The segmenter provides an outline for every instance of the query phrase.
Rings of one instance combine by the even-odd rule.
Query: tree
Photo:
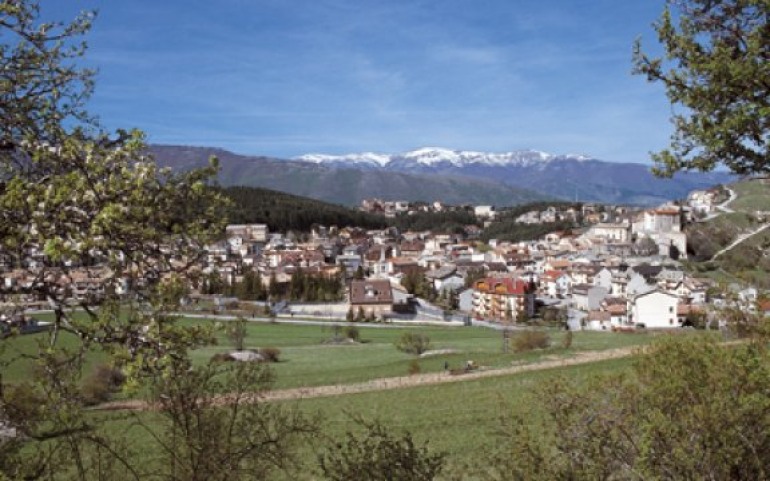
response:
[[[25,1],[2,1],[0,5],[0,29],[2,36],[0,52],[0,115],[3,120],[0,130],[0,159],[3,165],[18,158],[18,154],[24,143],[59,145],[62,137],[66,135],[62,122],[82,123],[90,119],[83,105],[93,91],[93,70],[78,67],[76,62],[84,53],[86,44],[79,40],[90,28],[94,16],[92,12],[85,12],[71,22],[41,22],[38,17],[39,9],[37,2]]]
[[[659,39],[665,50],[665,58],[652,58],[642,52],[639,40],[634,47],[634,72],[647,77],[649,81],[663,83],[671,105],[682,108],[671,117],[676,131],[672,134],[670,147],[653,155],[657,175],[670,176],[681,170],[710,171],[721,163],[738,175],[770,173],[770,39],[767,32],[770,4],[765,0],[667,0],[667,6],[655,26]]]
[[[426,334],[406,332],[395,343],[395,347],[400,351],[410,354],[416,355],[420,355],[427,351],[431,348],[430,338]]]
[[[169,397],[155,400],[174,403],[173,395],[187,392],[189,413],[180,418],[213,439],[177,438],[179,450],[170,459],[200,462],[201,473],[216,469],[256,469],[257,460],[285,457],[288,447],[271,433],[296,432],[297,423],[271,409],[263,417],[249,418],[249,409],[212,410],[211,397],[175,384],[201,382],[198,389],[220,389],[205,373],[199,375],[189,364],[188,350],[214,341],[210,329],[181,325],[165,313],[175,311],[194,274],[203,267],[205,245],[222,235],[226,203],[211,185],[217,164],[180,175],[158,167],[148,155],[143,133],[137,131],[106,134],[89,116],[83,107],[93,85],[90,71],[76,67],[85,45],[80,38],[89,28],[92,15],[84,14],[71,23],[44,23],[39,18],[39,4],[34,0],[0,1],[0,157],[0,253],[3,263],[20,270],[30,282],[0,286],[0,297],[16,305],[2,304],[3,315],[25,308],[30,301],[42,301],[55,313],[49,336],[36,352],[27,355],[37,367],[26,384],[0,387],[0,423],[19,432],[15,441],[0,444],[0,479],[147,479],[118,433],[109,433],[85,408],[80,382],[87,351],[98,350],[127,376],[127,389],[137,391],[152,380],[163,380]],[[231,383],[221,389],[253,387],[255,366],[222,366],[236,371],[215,381]],[[86,278],[91,286],[88,292],[75,295],[74,279]],[[221,420],[241,419],[247,420],[223,435]],[[160,415],[172,415],[174,404],[161,405]],[[258,448],[259,453],[246,462],[238,456]],[[185,433],[171,420],[172,433]]]
[[[487,465],[492,479],[550,479],[766,479],[770,464],[770,401],[765,380],[770,373],[770,355],[766,340],[731,346],[719,345],[714,338],[672,338],[658,342],[635,362],[632,373],[579,380],[560,379],[544,384],[530,405],[543,409],[535,415],[531,412],[511,416],[504,436],[505,446]]]
[[[362,265],[359,265],[355,271],[354,273],[354,277],[353,278],[357,280],[361,280],[365,278],[365,274],[364,269]]]
[[[298,411],[260,401],[259,394],[269,388],[273,377],[264,364],[251,362],[213,363],[196,368],[184,361],[165,374],[155,378],[151,399],[158,407],[159,417],[149,424],[140,417],[136,420],[158,440],[156,455],[162,470],[160,479],[209,480],[242,480],[265,479],[276,470],[286,470],[298,466],[297,448],[317,433],[317,422],[302,415]]]
[[[238,317],[235,321],[232,322],[227,331],[227,335],[233,343],[233,346],[236,351],[243,351],[244,347],[245,339],[247,335],[247,332],[245,324],[246,320],[242,317]]]
[[[408,432],[400,436],[393,435],[390,430],[377,421],[369,422],[357,418],[357,423],[365,430],[360,436],[348,431],[345,441],[336,443],[318,457],[319,465],[324,478],[335,481],[361,480],[378,481],[398,480],[403,481],[430,481],[436,478],[444,467],[445,455],[441,453],[431,453],[426,442],[423,446],[418,446]]]

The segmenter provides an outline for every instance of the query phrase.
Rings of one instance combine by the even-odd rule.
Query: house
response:
[[[552,297],[556,297],[563,296],[569,293],[571,282],[570,276],[563,271],[549,270],[540,275],[540,289],[543,294]]]
[[[610,325],[615,329],[622,329],[629,326],[627,312],[628,307],[626,299],[620,298],[610,297],[604,299],[601,304],[600,309],[610,314]]]
[[[644,327],[652,329],[677,328],[681,326],[678,319],[678,313],[677,308],[679,300],[676,295],[656,289],[643,293],[639,294],[629,299],[628,310],[628,322],[638,327]]]
[[[268,234],[268,226],[265,224],[249,224],[247,225],[230,225],[226,226],[226,236],[228,239],[237,238],[244,242],[257,242],[262,243],[267,242]]]
[[[630,237],[630,225],[615,223],[597,223],[591,227],[585,235],[586,237],[593,238],[602,239],[606,242],[610,242],[625,243],[629,241]]]
[[[398,274],[407,275],[422,272],[422,268],[419,266],[418,261],[412,258],[402,257],[392,257],[387,262],[387,268],[386,273],[389,275],[400,275]]]
[[[481,205],[474,208],[474,213],[477,218],[493,220],[496,216],[496,212],[494,206],[485,205]]]
[[[438,269],[427,271],[425,274],[425,278],[433,284],[433,287],[436,292],[440,292],[446,289],[457,290],[462,289],[465,284],[464,276],[458,273],[455,266],[447,265]]]
[[[612,292],[612,277],[613,275],[611,270],[605,267],[604,267],[595,274],[593,280],[594,285],[603,287],[609,291],[607,292]]]
[[[357,312],[360,308],[368,315],[383,316],[389,314],[393,311],[393,294],[390,282],[387,280],[352,280],[350,287],[350,307]]]
[[[572,300],[574,308],[586,311],[598,310],[602,302],[608,295],[607,289],[589,284],[577,284],[572,286]]]
[[[587,316],[584,319],[584,329],[588,330],[603,331],[608,331],[612,330],[611,319],[611,315],[609,312],[598,310],[593,310],[588,312]]]
[[[488,277],[475,282],[473,286],[474,295],[473,302],[473,315],[480,319],[485,319],[505,320],[509,322],[515,321],[520,315],[533,316],[534,312],[535,290],[533,284],[517,279]]]

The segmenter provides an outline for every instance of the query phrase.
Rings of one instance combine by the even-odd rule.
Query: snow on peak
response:
[[[296,160],[320,164],[325,163],[341,163],[364,164],[369,164],[376,165],[381,167],[387,165],[391,159],[391,155],[368,152],[363,152],[365,153],[341,155],[313,154],[307,154],[293,158]]]
[[[370,152],[342,155],[309,154],[294,158],[297,160],[316,163],[357,164],[363,164],[378,167],[383,167],[387,166],[395,161],[399,164],[430,166],[447,163],[457,167],[474,164],[497,166],[515,165],[520,166],[533,166],[545,164],[557,159],[566,159],[582,161],[591,159],[591,157],[572,154],[557,156],[544,152],[535,150],[526,150],[498,153],[453,150],[439,147],[425,147],[399,154],[390,155]]]

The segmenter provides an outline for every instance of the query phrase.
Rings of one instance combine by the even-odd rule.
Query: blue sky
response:
[[[648,163],[648,152],[665,147],[671,128],[668,119],[671,111],[661,87],[631,74],[632,41],[640,35],[647,51],[659,51],[651,24],[659,15],[664,1],[634,0],[142,0],[42,0],[45,17],[67,18],[82,8],[100,10],[89,40],[88,62],[99,69],[96,90],[89,107],[108,128],[141,128],[153,143],[217,146],[239,153],[289,157],[311,152],[336,154],[365,151],[392,153],[428,146],[496,152],[531,148],[556,154],[579,153],[613,161]]]

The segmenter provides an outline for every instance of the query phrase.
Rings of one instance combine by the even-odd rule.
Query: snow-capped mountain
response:
[[[404,173],[471,178],[497,182],[513,187],[531,189],[547,195],[570,200],[596,201],[609,203],[654,204],[684,197],[691,191],[731,181],[731,176],[721,172],[677,174],[673,179],[660,179],[653,176],[648,165],[628,163],[607,162],[583,155],[555,155],[535,150],[527,150],[499,153],[456,150],[430,147],[392,155],[371,153],[341,155],[341,156],[313,154],[298,157],[293,160],[320,164],[336,169],[376,170]]]
[[[526,150],[498,153],[453,150],[435,147],[427,147],[411,151],[397,154],[382,154],[369,152],[357,154],[338,155],[310,154],[297,157],[293,160],[344,167],[345,166],[358,168],[366,166],[391,170],[410,170],[410,168],[445,166],[461,167],[472,165],[503,166],[513,166],[526,167],[543,165],[555,160],[574,160],[578,161],[589,160],[589,157],[578,155],[557,156],[536,150]]]

